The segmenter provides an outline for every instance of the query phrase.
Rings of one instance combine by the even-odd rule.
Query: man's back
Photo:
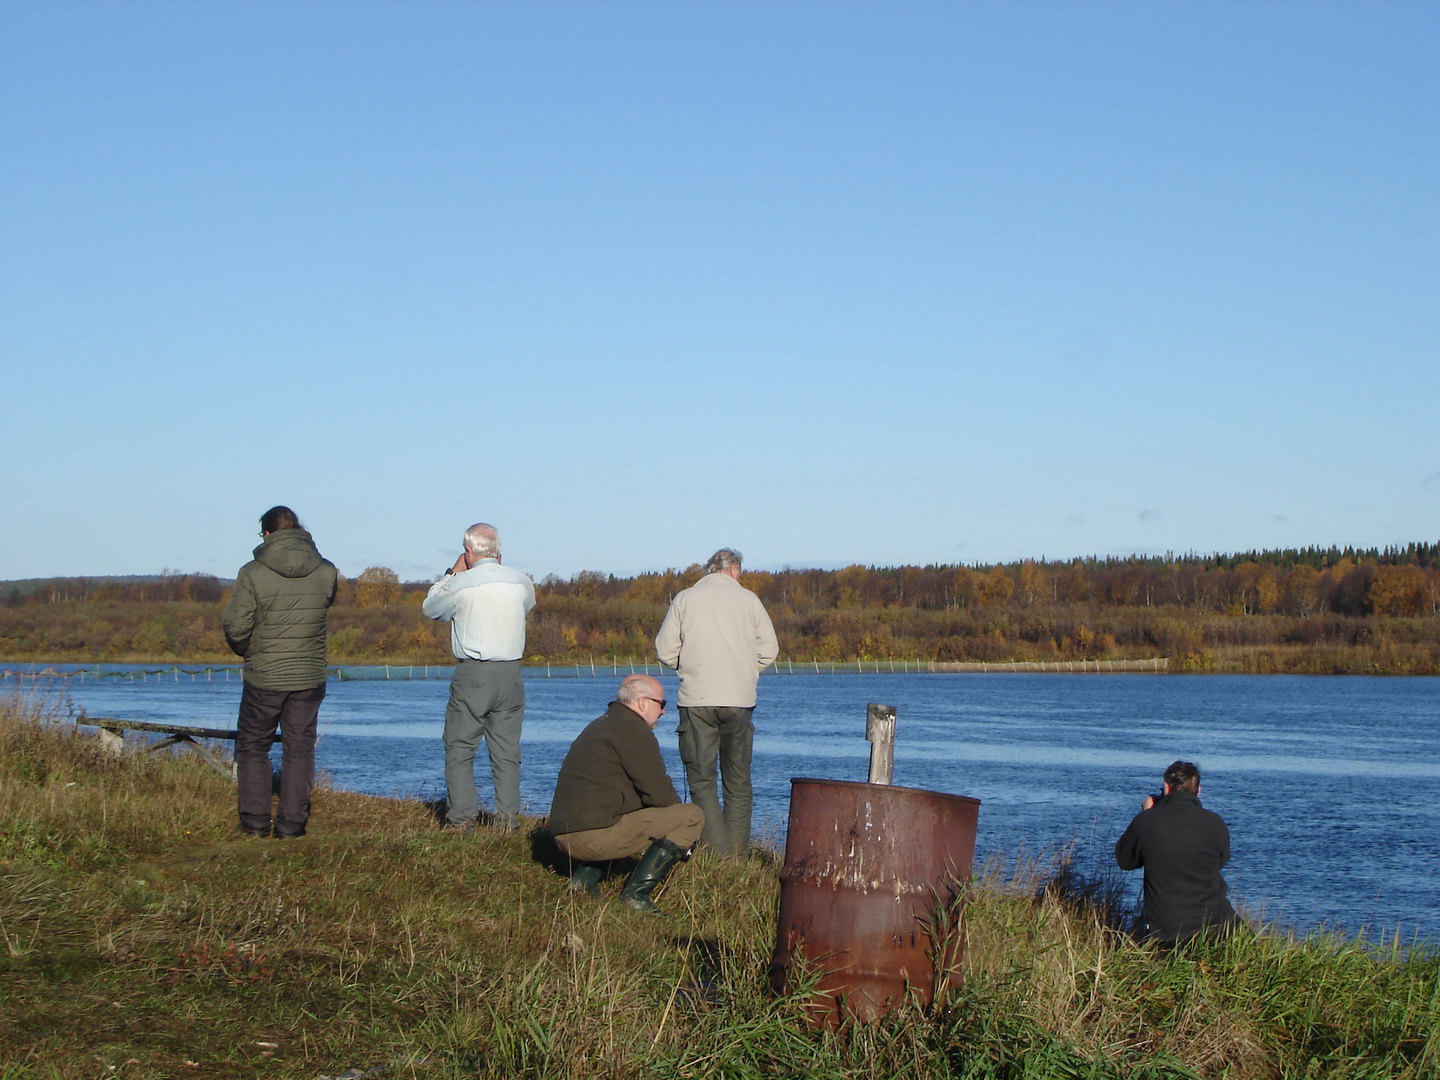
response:
[[[335,567],[318,552],[308,532],[298,527],[271,532],[254,551],[254,559],[240,569],[230,600],[222,614],[222,628],[233,650],[245,657],[245,680],[257,687],[278,690],[303,690],[325,683],[327,674],[327,611],[335,596],[337,577]]]
[[[1152,808],[1136,815],[1114,849],[1117,863],[1124,871],[1144,867],[1144,913],[1145,935],[1169,941],[1185,940],[1206,927],[1217,928],[1234,920],[1235,914],[1226,896],[1228,888],[1220,871],[1230,861],[1229,831],[1220,815],[1204,809],[1195,795],[1181,788],[1159,799]]]
[[[525,616],[535,605],[534,585],[528,575],[489,558],[479,560],[468,570],[444,576],[432,586],[422,606],[423,613],[431,619],[452,621],[452,650],[455,656],[487,660],[518,660],[523,655],[525,636]]]
[[[678,703],[684,707],[726,706],[731,707],[753,707],[756,702],[755,688],[760,674],[778,655],[778,644],[771,621],[758,597],[725,573],[711,573],[676,596],[656,637],[657,655],[662,664],[677,669],[679,677]]]

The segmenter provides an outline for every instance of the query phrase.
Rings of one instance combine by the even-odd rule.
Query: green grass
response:
[[[290,842],[244,840],[235,830],[233,787],[201,762],[180,754],[104,754],[96,740],[15,699],[0,702],[0,1077],[308,1077],[384,1067],[390,1077],[1277,1077],[1432,1077],[1440,1075],[1440,963],[1435,954],[1318,936],[1303,940],[1248,932],[1162,958],[1116,934],[1076,880],[1046,891],[1035,868],[990,870],[966,891],[964,917],[946,936],[945,947],[963,946],[963,983],[933,1008],[910,1007],[880,1023],[818,1034],[804,1027],[802,997],[777,998],[765,988],[779,894],[774,856],[739,864],[699,857],[679,868],[657,898],[676,917],[662,921],[568,894],[538,821],[522,834],[440,832],[424,805],[317,790],[310,836]]]

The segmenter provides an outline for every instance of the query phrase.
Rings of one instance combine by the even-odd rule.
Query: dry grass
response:
[[[815,1034],[803,1027],[801,1000],[775,998],[765,989],[778,893],[773,857],[741,864],[698,857],[675,873],[660,898],[673,920],[642,919],[612,903],[571,897],[538,821],[522,834],[440,832],[426,806],[318,789],[311,834],[300,841],[247,841],[234,831],[233,787],[196,758],[131,750],[115,759],[92,737],[46,720],[45,710],[13,698],[0,704],[0,1077],[314,1077],[385,1066],[384,1076],[445,1077],[1221,1077],[1429,1077],[1437,1075],[1437,959],[1325,937],[1302,942],[1250,932],[1161,958],[1115,931],[1100,889],[1043,865],[988,869],[965,892],[963,913],[941,944],[963,950],[964,982],[934,1009],[908,1008],[880,1024]]]

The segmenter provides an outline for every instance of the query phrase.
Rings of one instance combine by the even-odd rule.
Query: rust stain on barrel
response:
[[[936,896],[947,896],[956,883],[969,877],[973,861],[979,801],[968,797],[900,787],[821,779],[793,778],[776,947],[771,968],[772,985],[786,993],[798,959],[811,971],[820,971],[813,1011],[816,1023],[835,1026],[843,1012],[865,1021],[889,1013],[912,991],[928,1005],[935,982],[929,939],[921,920],[930,916]]]

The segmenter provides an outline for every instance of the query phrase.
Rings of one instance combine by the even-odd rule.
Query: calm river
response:
[[[1203,803],[1227,819],[1234,857],[1226,873],[1237,908],[1299,930],[1322,926],[1440,939],[1440,680],[1421,678],[1007,674],[768,674],[761,682],[754,761],[757,834],[782,841],[792,776],[865,780],[870,746],[863,740],[867,701],[898,707],[895,783],[981,799],[977,859],[1050,854],[1071,846],[1086,869],[1110,865],[1110,849],[1146,792],[1158,790],[1163,768],[1178,757],[1198,762],[1203,773]],[[414,679],[332,679],[320,717],[319,765],[339,788],[382,795],[436,797],[443,794],[440,737],[449,670],[416,668]],[[19,665],[4,682],[96,715],[233,729],[240,688],[238,673],[181,671],[142,679],[15,678]],[[582,726],[603,711],[617,681],[612,675],[549,677],[543,672],[528,674],[522,794],[529,813],[546,813],[562,756]],[[657,732],[677,788],[684,792],[684,775],[675,752],[674,705]],[[484,748],[478,761],[482,799],[489,793]],[[674,678],[664,678],[668,697],[676,698]]]

